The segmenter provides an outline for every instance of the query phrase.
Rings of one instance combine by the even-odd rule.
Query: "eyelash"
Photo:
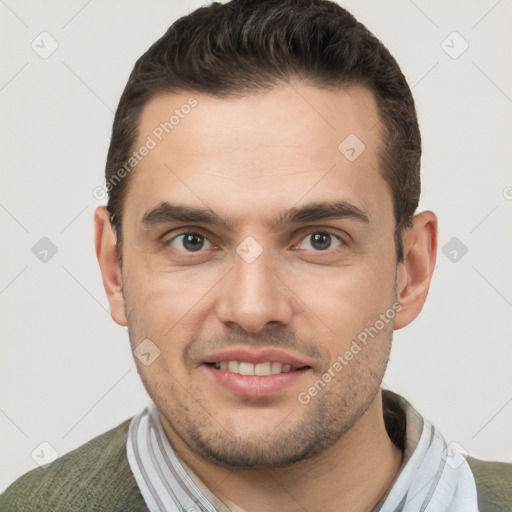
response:
[[[330,235],[333,239],[339,241],[342,247],[346,245],[345,241],[338,235],[330,231],[321,229],[317,229],[307,233],[302,237],[297,245],[308,237],[312,236],[314,234],[325,234]],[[171,242],[175,240],[181,236],[188,235],[198,235],[212,244],[212,243],[207,236],[199,231],[183,231],[171,237],[169,240],[163,242],[163,246],[167,247],[171,246]],[[197,251],[189,251],[173,248],[182,253],[191,255],[204,253],[203,247]],[[329,247],[328,249],[322,250],[315,250],[311,251],[320,255],[325,254],[332,254],[333,250]]]

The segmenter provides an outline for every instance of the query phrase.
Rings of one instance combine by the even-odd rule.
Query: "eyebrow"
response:
[[[331,202],[320,202],[312,203],[299,207],[295,207],[279,212],[275,219],[271,219],[266,222],[267,227],[274,229],[283,227],[289,224],[294,224],[325,220],[346,219],[353,219],[365,223],[369,223],[369,218],[366,212],[346,201],[335,201]],[[198,223],[223,227],[232,231],[236,223],[232,217],[224,218],[218,215],[212,210],[174,204],[167,202],[162,202],[155,207],[145,212],[141,220],[142,226],[147,230],[172,222]]]

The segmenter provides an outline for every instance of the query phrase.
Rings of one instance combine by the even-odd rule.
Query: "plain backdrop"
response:
[[[37,466],[33,453],[66,453],[140,411],[148,401],[134,365],[126,330],[112,321],[93,247],[93,210],[104,202],[93,197],[93,190],[101,185],[113,114],[134,62],[177,18],[202,5],[200,1],[52,0],[47,2],[2,0],[0,4],[0,35],[3,54],[0,71],[1,153],[0,217],[2,240],[0,283],[1,332],[0,459],[0,491],[21,474]],[[455,441],[476,457],[512,462],[512,339],[512,221],[512,71],[510,52],[512,45],[512,2],[508,0],[389,0],[340,1],[371,29],[394,54],[414,91],[423,139],[421,208],[435,210],[440,220],[440,249],[429,298],[418,320],[397,333],[384,385],[403,395],[427,418],[439,427],[448,442]],[[36,255],[45,236],[58,251],[44,263]]]

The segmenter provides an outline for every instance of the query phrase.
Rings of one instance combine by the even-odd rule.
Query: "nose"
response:
[[[247,332],[257,333],[263,329],[269,324],[282,324],[287,325],[291,322],[293,315],[293,294],[284,282],[275,266],[271,266],[265,251],[254,261],[244,259],[237,254],[234,259],[234,266],[223,281],[219,291],[219,296],[216,309],[218,318],[230,328],[236,323]]]

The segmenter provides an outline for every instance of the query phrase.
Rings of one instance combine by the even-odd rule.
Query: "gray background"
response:
[[[3,55],[0,72],[1,130],[1,162],[0,217],[2,240],[0,287],[1,328],[0,491],[22,473],[76,447],[141,410],[148,399],[139,380],[129,347],[127,331],[111,321],[93,246],[93,210],[100,203],[91,192],[101,184],[114,110],[134,61],[178,17],[201,5],[200,1],[0,1],[0,33]],[[440,250],[429,299],[422,314],[412,325],[396,333],[391,362],[383,383],[403,395],[427,418],[441,429],[448,441],[456,441],[476,457],[512,461],[512,382],[510,378],[512,318],[511,226],[512,214],[512,145],[511,0],[340,1],[382,40],[399,62],[415,94],[424,143],[422,208],[435,210],[440,220]],[[47,59],[39,55],[50,50],[54,40],[59,46]],[[58,250],[51,253],[46,236]]]

